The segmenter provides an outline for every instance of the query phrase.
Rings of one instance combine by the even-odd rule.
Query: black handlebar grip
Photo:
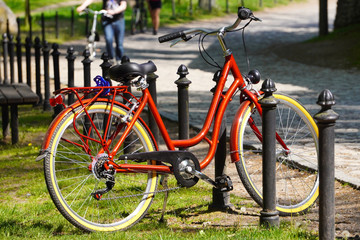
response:
[[[238,10],[238,16],[241,20],[245,20],[251,17],[253,14],[251,10],[247,8],[243,7],[239,7]]]
[[[161,43],[173,40],[181,37],[185,37],[185,35],[183,31],[179,31],[181,32],[176,32],[164,35],[159,37],[158,39],[160,43]]]

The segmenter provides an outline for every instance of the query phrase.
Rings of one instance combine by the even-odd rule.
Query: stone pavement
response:
[[[335,149],[336,159],[336,178],[360,189],[360,123],[358,117],[360,113],[359,70],[343,70],[320,67],[293,62],[278,57],[273,51],[277,46],[304,41],[317,35],[318,31],[318,0],[310,0],[305,3],[293,3],[287,6],[279,7],[255,13],[264,22],[252,22],[245,32],[248,53],[250,60],[251,68],[256,68],[262,73],[262,79],[269,78],[274,79],[278,91],[296,97],[305,105],[312,115],[318,112],[320,108],[316,103],[318,95],[325,88],[330,89],[335,96],[336,104],[333,109],[341,116],[336,125],[336,145]],[[236,18],[233,14],[225,17],[194,22],[181,25],[161,28],[158,36],[153,36],[150,31],[144,34],[127,35],[125,39],[125,53],[132,61],[142,63],[152,59],[159,69],[156,73],[159,77],[157,81],[158,101],[160,110],[163,116],[173,120],[177,120],[177,88],[173,81],[178,80],[177,70],[180,64],[185,64],[188,68],[190,73],[187,77],[192,81],[190,88],[190,122],[193,127],[200,128],[208,110],[211,97],[209,90],[215,85],[211,80],[216,69],[206,64],[201,58],[198,51],[197,38],[185,43],[181,43],[172,48],[169,47],[170,43],[159,44],[156,37],[181,29],[198,28],[207,28],[212,29],[233,24]],[[247,69],[240,32],[227,35],[227,42],[234,53],[240,69],[246,74]],[[205,45],[209,52],[219,63],[223,63],[221,51],[217,44],[216,37],[208,37],[205,41]],[[76,84],[79,86],[83,85],[82,61],[83,57],[79,56],[75,62],[76,66]],[[336,0],[329,0],[329,22],[331,26],[334,21],[336,9]],[[100,69],[101,60],[97,58],[92,65],[92,77],[102,73]],[[73,46],[81,53],[84,48],[84,41],[67,43]],[[237,107],[236,103],[232,103],[228,112],[228,121]],[[104,43],[99,43],[100,52],[104,51]],[[66,69],[61,73],[64,80],[67,76]]]

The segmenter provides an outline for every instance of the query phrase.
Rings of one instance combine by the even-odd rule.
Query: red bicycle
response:
[[[261,107],[258,102],[263,93],[254,90],[253,85],[261,80],[258,71],[251,71],[246,75],[241,74],[230,50],[225,43],[224,38],[227,33],[243,29],[252,21],[258,20],[249,9],[239,7],[237,20],[233,25],[212,31],[204,29],[192,29],[169,34],[159,38],[160,42],[168,41],[179,38],[186,41],[199,34],[201,39],[209,35],[216,35],[222,48],[225,59],[203,127],[196,136],[186,140],[175,140],[171,139],[154,102],[147,88],[147,74],[157,70],[153,62],[139,64],[131,62],[114,66],[109,71],[111,79],[119,82],[120,86],[107,86],[108,83],[97,76],[98,85],[94,87],[66,88],[57,91],[52,103],[63,104],[65,108],[53,121],[47,133],[38,159],[44,159],[45,177],[48,189],[54,203],[66,219],[74,225],[86,231],[112,231],[128,229],[142,219],[147,212],[156,194],[162,190],[157,190],[159,174],[173,174],[181,187],[193,187],[199,179],[204,180],[222,191],[230,191],[232,187],[231,180],[226,176],[212,180],[201,171],[213,160],[217,146],[220,128],[225,110],[236,94],[240,92],[240,103],[231,127],[230,142],[230,150],[231,158],[246,189],[258,204],[262,205],[262,140]],[[277,210],[283,215],[305,212],[316,201],[318,194],[318,170],[317,166],[318,144],[318,132],[316,124],[303,106],[291,97],[279,94],[274,94],[279,101],[277,109],[276,144],[277,168]],[[150,110],[157,124],[168,150],[158,152],[158,145],[147,125],[140,116],[146,105]],[[188,148],[201,142],[203,139],[210,145],[206,157],[200,160],[190,151],[176,150],[178,148]],[[66,107],[63,101],[66,94],[73,94],[78,98],[75,103]],[[126,89],[129,84],[136,87],[141,92],[141,96],[137,97]],[[224,92],[225,83],[232,74],[233,78],[230,88]],[[237,28],[242,20],[250,20],[243,28]]]

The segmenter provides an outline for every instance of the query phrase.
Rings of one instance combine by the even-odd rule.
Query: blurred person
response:
[[[102,8],[107,11],[108,14],[102,15],[102,24],[104,32],[107,52],[111,62],[115,60],[119,63],[124,53],[123,43],[125,34],[125,26],[124,11],[126,10],[127,4],[126,0],[103,0],[103,4]],[[94,0],[86,0],[76,9],[79,13],[85,10]],[[114,50],[113,43],[114,39],[116,46]]]
[[[157,35],[158,30],[160,25],[160,12],[162,5],[162,4],[161,0],[147,0],[148,2],[149,9],[152,21],[153,29],[153,34],[156,35]]]

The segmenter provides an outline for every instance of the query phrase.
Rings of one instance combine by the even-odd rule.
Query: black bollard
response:
[[[278,100],[272,95],[276,90],[274,82],[270,79],[266,79],[263,84],[261,90],[265,95],[259,102],[263,110],[262,115],[263,157],[263,162],[262,166],[263,172],[263,209],[260,214],[260,224],[266,228],[275,227],[279,227],[279,213],[276,209],[276,154],[275,150],[276,138],[276,105],[278,104]]]
[[[53,58],[53,62],[54,78],[54,86],[55,90],[57,90],[61,88],[60,81],[60,75],[59,60],[60,52],[58,51],[59,47],[60,46],[56,43],[54,43],[53,42],[52,47],[53,50],[51,54]]]
[[[90,53],[88,49],[84,50],[83,55],[84,59],[82,60],[84,73],[84,87],[90,87],[91,85],[91,66]],[[86,116],[85,115],[84,131],[84,135],[90,136],[92,135],[91,130],[91,124],[90,119]],[[89,99],[89,96],[88,97]]]
[[[51,54],[53,58],[53,62],[54,78],[54,89],[57,90],[61,88],[60,81],[60,75],[59,60],[60,52],[58,51],[59,45],[56,43],[55,42],[52,46],[53,51],[52,52]],[[62,111],[63,107],[63,106],[59,104],[54,107],[54,117],[56,116]]]
[[[318,160],[319,172],[319,239],[335,239],[335,195],[334,184],[335,179],[334,150],[334,140],[335,136],[334,132],[336,120],[339,118],[339,115],[331,109],[332,105],[335,105],[335,101],[334,97],[330,91],[326,89],[319,94],[317,104],[321,106],[321,109],[314,117],[319,128],[319,156]]]
[[[215,156],[215,181],[225,175],[226,175],[226,169],[227,143],[226,116],[226,112],[224,114],[220,128],[219,135],[218,141],[219,140],[216,151]],[[234,205],[230,203],[230,195],[229,191],[221,191],[221,189],[213,188],[212,191],[212,197],[213,201],[209,208],[215,210],[226,210],[233,209]],[[213,80],[217,84],[219,80],[221,75],[221,71],[219,69],[214,75]],[[216,85],[214,88],[209,91],[214,93],[216,89]]]
[[[30,37],[26,37],[25,41],[26,59],[26,77],[27,85],[31,88],[32,85],[31,80],[31,54],[32,42]]]
[[[74,87],[74,73],[75,69],[74,66],[74,62],[76,58],[76,57],[74,54],[74,49],[73,47],[69,47],[67,51],[67,56],[66,56],[68,63],[68,87]],[[73,102],[74,104],[74,96],[73,94],[69,94],[68,97],[68,105],[71,105]]]
[[[43,44],[43,49],[42,47],[43,53],[44,71],[44,99],[43,110],[45,111],[49,111],[51,110],[51,106],[49,101],[50,95],[50,86],[49,67],[49,58],[50,48],[46,40],[45,40]]]
[[[20,34],[18,34],[16,40],[16,48],[17,62],[18,78],[18,82],[21,83],[23,82],[22,75],[22,46]]]
[[[36,94],[38,95],[39,99],[38,105],[41,105],[43,102],[41,90],[41,71],[40,63],[41,53],[41,47],[40,38],[36,36],[35,41],[34,47],[35,51],[35,68],[36,86]]]
[[[8,58],[8,40],[7,35],[5,32],[3,35],[3,62],[4,74],[4,78],[3,83],[5,84],[9,84],[8,74],[7,70]]]
[[[111,82],[108,72],[110,68],[112,65],[109,61],[109,57],[107,52],[104,52],[101,57],[102,61],[103,60],[102,64],[100,64],[100,66],[102,70],[102,74],[103,78],[109,82],[110,84],[111,85],[112,85]]]
[[[15,59],[14,45],[13,36],[11,35],[9,35],[8,49],[9,53],[9,58],[10,74],[10,82],[13,83],[14,83],[15,79],[14,74],[14,57]]]
[[[84,50],[83,55],[84,59],[82,61],[83,65],[84,77],[84,87],[90,87],[91,85],[91,64],[92,60],[90,58],[90,53],[88,49]]]
[[[179,135],[179,139],[188,139],[189,137],[189,100],[188,89],[191,82],[190,80],[186,78],[186,74],[187,76],[189,74],[188,70],[186,66],[182,64],[182,65],[179,66],[177,73],[179,75],[179,79],[174,82],[177,84],[178,90],[178,114],[179,130],[178,128]],[[184,150],[187,148],[182,148],[180,149]]]
[[[149,73],[147,76],[147,80],[149,85],[148,89],[152,97],[155,104],[156,106],[157,104],[157,98],[156,81],[158,77],[159,76],[154,73]],[[158,142],[159,140],[159,130],[157,126],[156,122],[150,110],[148,112],[149,123],[149,127],[151,131],[153,134],[155,141]]]

